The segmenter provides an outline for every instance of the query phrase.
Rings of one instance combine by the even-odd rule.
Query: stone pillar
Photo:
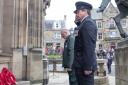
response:
[[[12,42],[13,28],[13,12],[14,4],[14,0],[2,0],[3,2],[3,6],[2,11],[3,9],[2,14],[2,33],[1,31],[2,37],[2,41],[1,39],[2,46],[1,44],[2,48],[2,52],[7,53],[13,54],[12,53],[12,48],[11,50],[12,46]]]
[[[27,65],[27,80],[29,80],[33,83],[40,83],[38,82],[43,83],[43,69],[42,54],[42,49],[40,48],[33,48],[35,49],[30,49],[29,52],[27,59],[28,60]]]
[[[27,17],[28,25],[27,27],[28,31],[27,46],[28,50],[27,63],[27,80],[31,81],[31,83],[36,83],[36,82],[40,83],[39,82],[43,83],[43,69],[42,54],[42,34],[41,36],[42,30],[42,12],[43,14],[41,7],[42,9],[43,1],[44,0],[28,0],[28,9],[27,7],[28,11],[27,9],[28,16],[27,14],[28,19]]]
[[[42,22],[43,21],[42,18],[43,15],[42,12],[43,14],[42,9],[43,1],[41,0],[29,0],[28,3],[28,12],[27,10],[28,14],[28,48],[41,48],[42,46],[42,28],[43,30],[42,25],[43,25]]]
[[[109,85],[108,76],[106,75],[106,71],[104,67],[104,65],[106,62],[106,60],[104,59],[97,59],[98,68],[97,75],[95,77],[95,85]]]
[[[104,67],[104,65],[106,62],[106,60],[104,59],[97,59],[98,68],[97,75],[97,76],[102,77],[106,76],[106,71]]]
[[[13,53],[12,62],[13,62],[12,65],[12,70],[14,73],[18,81],[19,80],[26,80],[27,76],[26,77],[27,71],[26,66],[27,68],[26,60],[26,56],[24,56],[23,49],[25,47],[26,43],[26,21],[27,21],[26,19],[27,15],[26,17],[27,13],[27,0],[12,0],[14,1],[13,4],[14,2],[13,9],[13,20],[12,18],[13,25],[13,29],[10,29],[13,31],[12,40],[12,44],[11,48],[13,48],[13,52],[12,55]]]
[[[3,0],[0,0],[0,52],[2,52],[1,47],[2,49],[2,43],[1,45],[2,37],[2,30],[3,26],[2,28],[3,24],[2,25],[3,21]]]
[[[13,44],[14,51],[13,54],[13,61],[15,61],[13,64],[13,71],[15,72],[17,79],[25,79],[32,82],[43,82],[43,69],[42,56],[41,58],[42,52],[42,37],[44,26],[44,21],[45,11],[50,2],[48,1],[50,0],[14,0],[13,20],[14,23],[13,24]],[[23,51],[24,47],[26,50],[26,54],[24,55]],[[16,72],[15,70],[16,68]]]
[[[12,62],[13,60],[12,65],[12,71],[14,74],[17,80],[22,80],[23,77],[21,76],[23,75],[22,72],[24,68],[23,67],[23,57],[22,52],[23,54],[22,49],[15,49],[14,48],[13,53]]]
[[[28,56],[24,55],[24,53],[23,49],[19,48],[20,49],[13,49],[13,53],[12,60],[13,61],[12,64],[12,71],[16,77],[17,80],[19,81],[23,80],[27,80],[27,57]]]
[[[50,0],[0,0],[0,52],[2,52],[6,54],[10,54],[9,58],[12,58],[7,61],[12,63],[10,65],[9,63],[9,68],[11,68],[15,75],[18,81],[19,80],[27,79],[33,82],[34,81],[43,81],[43,74],[42,57],[41,59],[42,51],[42,35],[44,27],[44,21],[45,11],[47,7],[50,3]],[[26,54],[23,53],[25,47],[26,51]]]
[[[26,34],[27,24],[27,0],[14,0],[14,4],[13,17],[13,48],[23,48],[26,44],[26,38],[27,34],[26,36],[27,32]]]
[[[120,41],[117,45],[117,49],[115,51],[115,73],[116,81],[116,85],[128,85],[128,39],[124,39]]]

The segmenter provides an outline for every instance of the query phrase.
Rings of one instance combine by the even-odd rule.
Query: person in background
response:
[[[76,9],[74,12],[80,21],[80,25],[78,27],[79,30],[78,31],[77,40],[75,40],[75,45],[74,49],[75,51],[75,55],[74,60],[73,67],[75,70],[76,76],[78,83],[78,85],[94,85],[94,73],[97,69],[96,55],[95,52],[96,43],[97,35],[97,29],[95,21],[90,17],[91,13],[92,5],[86,2],[79,1],[75,3]]]
[[[77,83],[74,69],[72,69],[72,66],[74,58],[74,43],[75,39],[73,35],[70,35],[69,31],[66,29],[62,29],[61,34],[61,36],[64,40],[65,38],[64,47],[63,56],[63,60],[62,65],[67,72],[68,72],[69,78],[69,84],[72,85],[77,85]]]
[[[110,50],[108,53],[107,51],[107,64],[108,74],[112,73],[111,72],[111,68],[113,57],[113,55]]]

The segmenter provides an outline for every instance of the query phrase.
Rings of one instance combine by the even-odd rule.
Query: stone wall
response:
[[[0,55],[0,73],[3,67],[7,67],[10,71],[12,69],[11,65],[12,65],[11,59],[12,61],[12,55],[11,54],[7,54],[3,53],[1,54]]]
[[[128,39],[124,39],[126,40],[122,40],[122,41],[118,43],[118,47],[115,51],[115,70],[116,74],[115,72],[116,78],[116,85],[128,85],[128,45],[127,47],[128,43]]]
[[[31,81],[33,83],[38,83],[36,82],[40,83],[39,82],[42,83],[43,83],[43,65],[41,53],[42,53],[42,49],[38,48],[33,48],[35,49],[30,49],[29,52],[27,59],[27,80]]]
[[[14,48],[13,53],[12,62],[13,60],[12,65],[12,71],[14,74],[17,80],[22,80],[23,78],[23,74],[22,73],[24,69],[25,71],[25,68],[23,68],[23,62],[22,49],[15,49]]]
[[[42,56],[41,58],[42,53],[42,49],[43,45],[42,46],[43,41],[42,37],[44,34],[43,35],[44,25],[44,21],[45,11],[48,5],[49,7],[50,3],[50,0],[0,0],[0,70],[5,66],[12,70],[17,80],[27,80],[32,82],[37,81],[43,82],[43,69]],[[36,48],[41,49],[39,50],[32,50]]]

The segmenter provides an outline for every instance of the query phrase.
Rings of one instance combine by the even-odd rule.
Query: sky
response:
[[[93,8],[98,8],[100,5],[102,0],[51,0],[50,6],[48,9],[47,7],[45,19],[48,20],[63,20],[64,19],[64,15],[66,15],[67,19],[66,20],[66,27],[67,29],[74,28],[75,27],[74,20],[75,16],[73,12],[76,8],[75,7],[75,2],[79,1],[83,1],[88,2],[91,4],[92,4]],[[114,1],[116,0],[112,0],[112,3],[115,5]]]

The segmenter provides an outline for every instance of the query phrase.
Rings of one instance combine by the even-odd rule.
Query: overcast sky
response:
[[[75,10],[75,2],[79,1],[83,1],[88,2],[92,4],[93,8],[98,8],[99,7],[102,0],[51,0],[51,5],[50,6],[46,11],[47,14],[45,18],[47,20],[63,20],[64,19],[64,15],[68,16],[67,17],[67,22],[66,20],[67,26],[68,30],[69,29],[75,26],[74,21],[74,15],[73,11]],[[114,1],[116,0],[112,0],[112,3],[115,4]]]

